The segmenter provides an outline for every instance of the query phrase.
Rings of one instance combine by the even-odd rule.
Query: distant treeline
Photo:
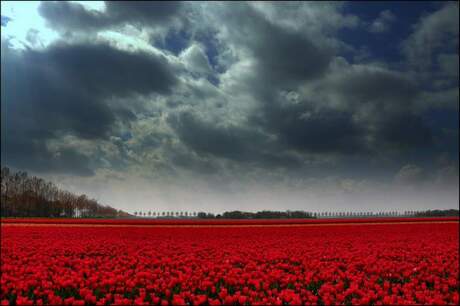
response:
[[[35,177],[29,177],[26,172],[21,171],[17,172],[13,172],[7,167],[2,167],[1,172],[1,201],[0,212],[2,217],[115,217],[128,214],[117,210],[109,206],[99,204],[96,200],[88,198],[86,195],[76,195],[70,192],[62,190],[55,186],[52,182],[48,182],[41,178]]]
[[[414,216],[419,217],[435,217],[454,216],[459,216],[459,210],[453,209],[449,209],[447,210],[434,210],[420,211],[415,213]]]
[[[171,211],[155,212],[150,211],[146,212],[139,211],[134,213],[135,216],[152,218],[188,218],[211,219],[296,219],[319,218],[341,218],[394,217],[434,217],[455,216],[459,216],[459,210],[451,209],[446,210],[409,211],[400,212],[396,211],[366,212],[354,212],[350,211],[346,212],[333,212],[335,211],[327,212],[288,211],[270,211],[266,210],[257,212],[231,211],[225,212],[221,214],[217,214],[202,212],[175,212]]]
[[[228,219],[291,219],[299,219],[316,218],[313,213],[302,211],[271,211],[266,210],[253,213],[254,212],[233,211],[225,212],[222,214],[213,215],[215,214],[209,213],[199,212],[197,216],[198,218],[205,219],[221,218]]]
[[[227,219],[287,219],[292,218],[296,219],[313,218],[347,218],[370,217],[434,217],[455,216],[459,216],[459,210],[451,209],[446,210],[438,210],[416,211],[406,211],[402,213],[396,211],[386,212],[321,212],[321,213],[301,211],[269,211],[265,210],[254,213],[250,212],[235,211],[225,212],[222,214],[215,215],[211,213],[198,212],[197,218],[206,219],[220,218]]]

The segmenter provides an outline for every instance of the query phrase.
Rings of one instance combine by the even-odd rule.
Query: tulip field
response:
[[[219,220],[109,220],[3,219],[1,229],[1,279],[0,300],[2,305],[246,305],[346,305],[459,304],[459,218],[428,218],[422,219],[392,218],[368,219],[306,220],[247,220],[243,221]]]

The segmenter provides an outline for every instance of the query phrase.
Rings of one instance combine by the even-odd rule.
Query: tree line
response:
[[[167,217],[197,217],[198,212],[176,211],[177,212],[171,211],[156,212],[154,211],[137,211],[133,212],[134,216],[145,217],[154,217],[158,218]]]
[[[446,210],[434,210],[420,211],[415,213],[414,216],[419,217],[436,217],[455,216],[459,216],[459,210],[455,209],[448,209]]]
[[[446,210],[408,211],[401,212],[397,211],[363,212],[354,212],[350,211],[346,212],[342,211],[319,212],[295,211],[273,211],[265,210],[256,212],[234,211],[227,211],[221,214],[217,214],[202,212],[187,212],[172,211],[154,212],[150,211],[146,212],[140,211],[133,212],[135,216],[143,217],[164,218],[188,218],[211,219],[294,219],[317,218],[352,218],[375,217],[431,217],[454,216],[459,216],[459,210],[451,209]]]
[[[271,211],[266,210],[253,213],[254,212],[232,211],[228,211],[221,214],[217,214],[202,212],[177,212],[169,211],[157,212],[147,211],[149,212],[135,211],[134,216],[145,217],[168,218],[189,218],[212,219],[216,218],[235,219],[269,219],[304,218],[315,218],[314,214],[310,212],[300,211]]]
[[[34,176],[30,177],[26,172],[22,171],[14,172],[7,167],[2,167],[1,172],[1,200],[0,213],[2,217],[115,217],[128,214],[117,210],[109,206],[98,203],[95,199],[91,199],[84,195],[77,195],[65,190],[61,190],[54,184],[41,178]]]
[[[215,218],[236,219],[296,219],[300,219],[315,218],[312,212],[298,211],[274,211],[264,210],[260,211],[253,213],[254,212],[232,211],[224,212],[221,216],[219,215],[214,216]],[[208,214],[204,218],[210,217],[212,218],[213,216]]]

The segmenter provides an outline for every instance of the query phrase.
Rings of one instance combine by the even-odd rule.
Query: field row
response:
[[[57,224],[61,225],[66,224],[89,224],[112,225],[223,225],[287,225],[310,224],[341,224],[394,223],[447,222],[458,222],[460,217],[443,217],[421,218],[387,217],[389,218],[358,218],[322,219],[213,219],[209,220],[203,219],[144,219],[140,218],[112,219],[104,219],[52,218],[3,218],[0,220],[2,224]]]

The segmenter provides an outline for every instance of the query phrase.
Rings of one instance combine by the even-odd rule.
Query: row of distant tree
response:
[[[214,216],[211,214],[207,214],[206,216],[202,215],[203,218],[212,218],[216,217],[217,218],[221,217],[227,219],[291,219],[289,218],[298,219],[302,219],[315,218],[314,214],[310,212],[300,211],[271,211],[266,210],[260,211],[254,213],[252,212],[234,211],[224,212],[221,216],[219,215]]]
[[[317,212],[295,211],[269,211],[267,210],[255,212],[233,211],[225,212],[221,214],[217,214],[202,212],[177,212],[172,211],[154,212],[150,211],[146,212],[139,211],[134,212],[135,216],[143,217],[166,218],[189,218],[212,219],[220,218],[227,219],[288,219],[293,218],[297,219],[314,218],[340,218],[375,217],[430,217],[453,216],[459,216],[459,210],[450,209],[448,210],[406,211],[402,212],[395,211],[377,212]]]
[[[70,192],[64,190],[60,190],[56,185],[41,178],[34,176],[30,177],[27,173],[22,171],[14,172],[7,167],[2,167],[1,172],[1,207],[0,211],[2,217],[115,217],[127,214],[117,210],[109,206],[99,204],[96,200],[88,198],[86,195],[76,195]]]
[[[171,211],[155,212],[149,211],[145,212],[141,211],[136,211],[132,214],[134,214],[134,216],[145,217],[155,217],[159,218],[164,217],[197,217],[199,213],[198,212],[176,211],[177,212]]]
[[[447,210],[435,210],[419,211],[414,214],[414,216],[419,217],[435,217],[454,216],[459,216],[459,210],[453,209],[449,209]]]
[[[215,218],[238,219],[270,219],[303,218],[314,218],[313,213],[301,211],[260,211],[255,213],[249,212],[235,211],[225,212],[222,214],[217,214],[202,212],[177,212],[171,211],[155,212],[149,211],[147,212],[138,211],[134,212],[134,216],[144,217],[167,218],[175,217],[178,218],[190,218],[211,219]]]

